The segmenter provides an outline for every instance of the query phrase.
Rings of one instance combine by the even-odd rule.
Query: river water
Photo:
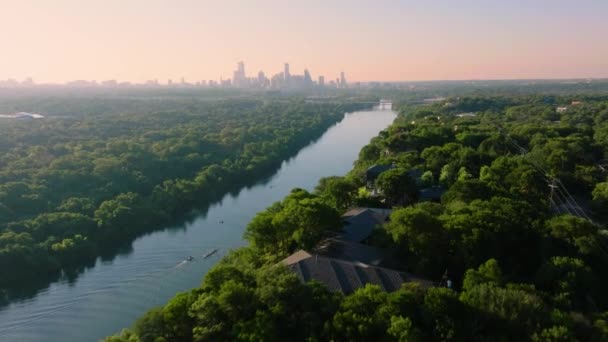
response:
[[[98,259],[94,267],[89,268],[74,281],[58,281],[29,299],[12,303],[0,309],[0,341],[96,341],[129,326],[150,308],[164,304],[178,292],[197,287],[205,274],[217,261],[231,249],[247,244],[242,237],[245,227],[255,214],[284,197],[295,187],[312,190],[321,177],[344,174],[350,170],[361,148],[393,121],[396,115],[390,108],[390,103],[372,110],[345,114],[344,119],[327,130],[321,138],[303,149],[294,157],[283,162],[280,168],[273,176],[257,185],[243,189],[236,195],[227,195],[219,202],[210,206],[207,212],[181,227],[175,227],[143,236],[134,241],[132,250],[109,261]],[[217,253],[205,259],[205,254],[217,248]],[[190,262],[182,261],[190,254],[195,259]]]

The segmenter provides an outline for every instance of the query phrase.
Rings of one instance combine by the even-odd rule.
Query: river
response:
[[[252,187],[244,188],[236,195],[227,195],[220,201],[210,206],[207,212],[181,227],[175,227],[143,236],[134,241],[132,249],[110,261],[97,260],[94,266],[88,269],[73,281],[58,281],[29,299],[12,303],[0,309],[0,341],[96,341],[129,326],[150,308],[164,304],[178,292],[198,287],[205,273],[230,249],[245,245],[242,235],[247,223],[260,211],[284,197],[295,187],[312,190],[321,177],[344,174],[350,170],[361,148],[393,121],[396,115],[390,108],[390,103],[370,110],[344,114],[344,119],[327,130],[320,139],[299,151],[296,156],[283,162],[278,171],[268,179]],[[205,259],[204,255],[217,248],[217,253]],[[190,262],[182,261],[190,254],[195,259]]]

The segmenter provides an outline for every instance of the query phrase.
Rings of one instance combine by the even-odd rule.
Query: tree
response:
[[[175,307],[175,317],[187,310],[189,318],[177,319],[188,323],[176,330],[185,332],[191,321],[194,340],[230,340],[269,341],[300,340],[503,341],[512,340],[535,341],[606,340],[606,297],[602,294],[608,278],[601,272],[606,266],[599,227],[571,215],[552,215],[547,209],[547,174],[558,177],[584,198],[591,198],[591,188],[604,178],[597,166],[602,155],[608,104],[600,95],[586,96],[584,106],[571,106],[566,113],[555,113],[554,106],[574,99],[545,94],[507,97],[454,96],[441,103],[412,107],[405,104],[396,123],[365,147],[351,175],[360,176],[370,163],[398,165],[385,186],[385,204],[403,204],[404,191],[398,176],[423,161],[427,183],[435,181],[433,174],[450,187],[441,204],[425,203],[394,209],[383,234],[387,246],[396,252],[394,263],[436,279],[447,268],[458,292],[444,287],[427,287],[410,281],[391,294],[371,285],[348,295],[332,293],[320,283],[304,283],[286,267],[276,267],[277,261],[297,248],[313,247],[326,234],[331,234],[337,211],[352,202],[350,178],[330,177],[322,180],[314,195],[299,189],[254,218],[245,235],[252,245],[231,254],[208,274],[188,310],[185,301]],[[168,198],[196,198],[188,188],[195,183],[196,194],[213,182],[229,180],[236,165],[253,166],[259,159],[229,160],[218,167],[201,170],[194,182],[171,182],[177,186],[166,187]],[[4,266],[35,254],[36,240],[7,233],[0,235],[0,261]],[[255,126],[244,128],[235,124],[204,136],[206,140],[216,141],[221,148],[240,146],[249,154],[255,155],[257,145],[243,144],[248,134],[262,134]],[[205,153],[178,137],[173,142],[182,150],[198,154],[188,160],[204,159]],[[28,231],[29,223],[12,222],[8,227],[16,232]],[[476,118],[453,118],[456,112],[477,110]],[[4,259],[2,249],[16,246],[26,247]],[[172,331],[164,314],[161,340]],[[174,144],[168,144],[159,150],[169,158]],[[563,91],[562,86],[541,85],[542,90]],[[362,190],[357,203],[373,203]],[[522,157],[514,142],[533,152]],[[423,150],[421,162],[416,152],[400,153],[405,149]],[[595,198],[601,213],[603,199]],[[181,153],[170,159],[178,164]],[[418,96],[405,96],[404,102]],[[562,122],[545,122],[557,118]]]
[[[52,212],[38,215],[35,219],[26,221],[25,223],[29,232],[31,233],[34,238],[41,239],[45,236],[53,236],[57,238],[71,237],[75,235],[89,236],[95,234],[97,230],[95,221],[89,217],[81,214],[62,212]]]
[[[285,251],[289,248],[292,231],[287,229],[280,229],[274,225],[273,220],[275,215],[279,213],[282,209],[281,203],[276,203],[264,211],[258,213],[249,223],[244,234],[245,238],[255,247],[265,251],[270,251],[273,247],[280,251]]]
[[[456,135],[456,140],[463,145],[469,147],[476,148],[485,140],[490,136],[489,133],[481,132],[475,132],[470,131],[466,132],[461,132]]]
[[[533,333],[542,320],[546,305],[538,295],[519,289],[498,287],[494,282],[476,284],[460,294],[460,300],[465,304],[474,309],[473,314],[473,321],[477,323],[476,332],[481,340],[488,339],[495,339],[499,336],[507,340],[525,339]]]
[[[591,269],[581,259],[568,257],[553,257],[538,270],[537,279],[536,283],[539,288],[552,294],[555,302],[565,308],[571,307],[580,308],[584,308],[586,304],[586,297],[593,287],[593,277]]]
[[[422,174],[421,178],[421,182],[422,181],[424,185],[429,186],[433,185],[434,181],[434,176],[432,172],[430,171],[426,171]]]
[[[136,333],[129,329],[123,329],[121,332],[115,335],[104,338],[104,342],[140,342],[142,341]]]
[[[330,205],[339,211],[343,211],[349,208],[352,204],[357,194],[358,187],[351,181],[343,177],[326,177],[321,179],[315,189],[315,192],[327,200]]]
[[[83,197],[70,197],[63,201],[59,207],[57,208],[59,211],[63,211],[83,214],[85,215],[92,216],[96,208],[94,202],[91,198]]]
[[[452,157],[457,154],[458,150],[462,148],[462,145],[455,143],[449,143],[442,146],[435,146],[429,147],[423,150],[421,154],[421,158],[425,160],[426,169],[431,171],[435,173],[438,173],[442,167],[452,161]]]
[[[509,152],[510,148],[506,138],[503,135],[497,134],[493,135],[482,141],[478,148],[479,152],[492,158],[499,158],[503,156]]]
[[[452,184],[455,180],[457,176],[456,171],[456,167],[453,163],[448,163],[443,166],[440,173],[439,180],[440,183],[446,186],[451,186]]]
[[[46,204],[43,198],[41,198],[40,193],[43,189],[37,186],[23,182],[7,182],[3,184],[0,184],[0,201],[1,205],[9,210],[13,215],[17,214],[17,217],[24,217],[37,214],[43,211]]]
[[[108,234],[117,236],[132,235],[140,228],[146,224],[150,220],[154,218],[153,213],[146,216],[141,215],[145,212],[141,197],[135,193],[125,193],[119,195],[112,199],[103,202],[95,212],[95,219],[100,227],[103,227]]]
[[[532,336],[532,342],[574,342],[578,340],[574,335],[567,327],[563,326],[552,326],[552,327],[544,329],[538,333],[534,333]]]
[[[149,311],[143,316],[137,320],[134,326],[134,329],[141,342],[161,342],[168,341],[164,319],[162,312],[162,308],[156,308]]]
[[[237,327],[244,328],[243,324],[254,317],[258,303],[255,298],[254,289],[244,284],[234,280],[229,280],[221,284],[218,290],[210,292],[204,292],[200,294],[194,303],[190,307],[189,314],[194,320],[193,336],[195,341],[234,340],[234,334],[238,332]]]
[[[424,340],[421,335],[420,331],[415,327],[409,317],[393,316],[391,318],[390,325],[387,333],[397,341],[402,342],[415,342]]]
[[[596,316],[593,323],[594,333],[592,340],[594,342],[604,341],[608,339],[608,312],[604,312],[597,315]]]
[[[415,199],[417,191],[417,187],[414,180],[408,174],[407,170],[396,168],[384,172],[380,174],[376,181],[376,186],[382,193],[387,200],[388,203],[394,204],[398,204]]]
[[[593,200],[601,206],[605,206],[604,207],[608,205],[608,182],[597,183],[592,193],[593,197]]]
[[[315,282],[303,284],[297,276],[290,270],[283,266],[272,266],[263,268],[256,272],[257,289],[255,293],[266,315],[267,321],[271,323],[270,330],[272,338],[260,339],[256,340],[315,340],[321,340],[325,324],[330,321],[338,308],[338,302],[339,296],[329,291],[325,286]]]
[[[537,266],[536,262],[538,250],[537,246],[540,238],[539,230],[535,220],[536,214],[533,208],[526,202],[514,200],[502,197],[494,197],[487,201],[475,200],[464,206],[448,207],[448,211],[441,216],[444,227],[453,234],[458,235],[457,252],[463,260],[466,268],[476,267],[489,259],[493,258],[498,261],[507,275],[514,273],[519,275],[533,274]]]
[[[191,291],[179,293],[174,297],[163,307],[162,312],[164,328],[167,339],[169,341],[183,342],[192,341],[192,329],[195,322],[189,314],[189,309],[197,298],[198,291]]]
[[[382,340],[387,332],[390,318],[380,309],[387,302],[387,293],[377,286],[368,284],[363,288],[359,289],[343,300],[332,321],[332,330],[334,339],[338,340],[353,341],[365,341]]]
[[[584,255],[598,252],[598,247],[599,243],[597,235],[598,228],[594,224],[587,220],[582,218],[570,215],[561,215],[552,218],[545,222],[545,226],[550,236],[571,246],[570,251],[573,249],[579,253]]]
[[[459,300],[457,295],[452,289],[437,287],[428,289],[421,308],[425,331],[430,333],[433,340],[448,341],[454,341],[469,340],[466,324],[468,314],[464,306]]]
[[[535,201],[539,201],[546,196],[547,184],[543,174],[538,171],[534,166],[520,157],[511,157],[501,156],[493,161],[491,166],[483,166],[480,171],[480,180],[496,191],[504,191],[513,194],[517,194],[523,199]]]
[[[249,267],[238,270],[235,265],[219,265],[209,273],[213,279],[210,283],[206,278],[201,291],[197,292],[195,300],[186,311],[192,319],[193,339],[197,341],[236,340],[266,341],[301,340],[311,339],[318,340],[322,338],[325,322],[329,322],[337,309],[337,297],[318,283],[303,284],[294,273],[283,266],[267,266],[257,269]],[[188,318],[177,322],[188,322]],[[236,275],[232,278],[229,274]]]
[[[280,203],[276,203],[264,212],[258,213],[246,229],[245,237],[258,248],[265,252],[277,255],[285,255],[297,248],[310,249],[322,238],[331,232],[338,230],[341,226],[340,216],[336,210],[325,203],[323,199],[318,196],[310,194],[304,190],[296,189]]]
[[[34,278],[50,272],[49,280],[57,276],[61,266],[85,265],[91,259],[67,257],[74,251],[95,253],[117,250],[115,245],[124,243],[144,232],[161,228],[171,222],[180,221],[195,208],[203,208],[229,192],[267,177],[284,160],[322,134],[329,127],[343,118],[344,113],[368,107],[345,99],[338,104],[307,103],[303,101],[274,101],[270,98],[254,100],[201,101],[185,93],[177,97],[138,96],[136,101],[127,98],[118,100],[92,94],[85,100],[55,95],[35,100],[3,97],[1,102],[4,110],[32,106],[42,111],[62,113],[68,117],[56,117],[50,122],[45,120],[26,125],[10,120],[0,126],[0,231],[28,232],[34,241],[27,245],[11,244],[0,252],[0,262],[4,267],[0,283],[27,276]],[[337,207],[347,206],[349,202],[336,197]],[[75,248],[86,240],[87,248]]]
[[[69,262],[73,262],[82,257],[91,255],[94,250],[91,246],[91,244],[86,236],[78,234],[70,238],[65,238],[60,242],[54,243],[51,245],[51,249],[52,253],[57,255]]]
[[[465,166],[462,166],[459,170],[457,176],[457,180],[462,181],[468,180],[472,178],[473,177],[470,172],[469,172]]]
[[[359,161],[362,162],[372,163],[379,158],[381,151],[380,147],[375,144],[368,144],[362,148],[359,154]]]
[[[419,203],[413,206],[395,210],[391,215],[390,222],[386,224],[386,230],[391,236],[394,242],[403,250],[408,251],[404,258],[408,260],[410,256],[415,257],[409,263],[420,273],[437,276],[445,269],[445,262],[448,251],[448,236],[439,217],[443,210],[442,205],[426,202],[424,203]]]
[[[465,291],[471,289],[475,286],[488,283],[498,286],[501,286],[503,282],[502,272],[499,266],[497,261],[494,259],[490,259],[483,264],[479,266],[478,270],[470,269],[466,271],[463,283],[463,288]]]
[[[442,203],[449,203],[455,201],[459,201],[469,203],[476,199],[483,200],[489,200],[495,192],[484,182],[477,179],[470,179],[460,180],[460,179],[454,183],[442,197]]]
[[[336,210],[324,203],[323,199],[317,197],[313,197],[300,200],[288,200],[283,209],[273,217],[273,225],[279,229],[292,230],[291,236],[298,248],[305,249],[309,249],[315,246],[319,240],[333,231],[339,230],[341,226],[340,216]]]

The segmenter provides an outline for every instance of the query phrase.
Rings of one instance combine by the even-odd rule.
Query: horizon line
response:
[[[202,81],[206,82],[215,81],[206,79],[189,81],[181,82],[181,80],[177,80],[170,84],[166,82],[161,84],[157,79],[151,79],[144,81],[134,81],[114,79],[77,79],[61,82],[45,82],[37,83],[28,77],[20,81],[16,78],[0,79],[0,88],[7,88],[4,84],[13,83],[17,87],[23,88],[45,86],[68,86],[76,82],[86,82],[93,86],[105,86],[103,82],[116,82],[116,86],[124,85],[161,86],[172,86],[177,87],[185,85],[197,85]],[[496,82],[503,81],[579,81],[583,80],[588,81],[608,81],[608,76],[588,76],[580,77],[541,77],[537,78],[533,77],[527,78],[466,78],[444,79],[423,79],[401,80],[374,80],[352,81],[348,84],[389,83],[412,83],[435,82],[461,82],[492,81]],[[152,84],[146,84],[151,81],[159,82]],[[231,80],[229,77],[223,80]]]

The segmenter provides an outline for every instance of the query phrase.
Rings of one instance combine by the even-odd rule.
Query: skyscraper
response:
[[[267,88],[291,90],[302,89],[311,89],[315,87],[348,88],[345,73],[342,72],[333,80],[326,81],[325,76],[319,75],[317,81],[313,80],[311,73],[308,69],[304,69],[303,74],[290,74],[290,63],[284,63],[284,70],[269,77],[262,71],[251,77],[247,77],[245,69],[245,65],[243,61],[239,61],[236,68],[233,72],[233,78],[230,80],[222,80],[221,78],[219,83],[215,82],[214,85],[220,85],[223,87],[231,86],[237,88],[252,88],[263,89]],[[213,86],[210,81],[208,86]]]
[[[245,87],[247,82],[247,78],[246,78],[244,62],[242,61],[241,61],[237,63],[237,70],[234,71],[233,78],[233,85],[236,87]]]
[[[269,80],[268,79],[263,71],[259,71],[257,81],[257,86],[260,87],[265,88],[269,86],[270,84]]]
[[[290,64],[286,63],[284,65],[284,78],[286,83],[289,84],[291,76],[290,73],[289,69],[289,65]]]
[[[241,76],[245,77],[245,68],[244,63],[245,62],[242,61],[238,62],[238,71]]]
[[[306,70],[305,68],[304,73],[304,80],[305,86],[311,86],[313,84],[311,76],[307,68]]]

